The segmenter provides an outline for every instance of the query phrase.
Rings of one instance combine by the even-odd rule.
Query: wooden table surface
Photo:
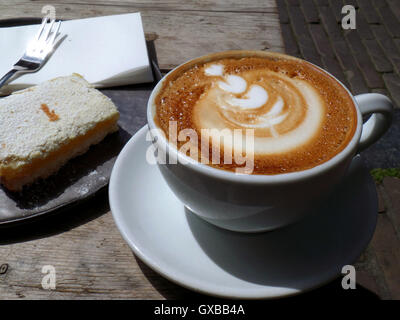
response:
[[[0,299],[27,298],[31,299],[52,298],[93,298],[97,299],[122,298],[155,299],[189,297],[194,294],[162,278],[137,259],[120,235],[114,223],[108,204],[107,194],[105,192],[92,201],[71,211],[11,230],[0,230],[0,265],[3,265],[3,272],[0,266]],[[274,0],[258,0],[248,3],[241,0],[209,0],[205,1],[187,0],[183,1],[167,0],[160,1],[126,0],[63,0],[54,2],[57,18],[70,19],[135,12],[141,11],[146,38],[154,41],[160,69],[167,70],[191,58],[212,52],[233,49],[249,49],[270,50],[283,52],[283,43],[281,38],[277,8]],[[27,17],[42,17],[41,8],[53,1],[0,0],[0,19]],[[41,271],[44,265],[53,265],[56,270],[56,289],[51,291],[42,289],[41,282],[44,275]]]
[[[161,277],[137,259],[120,235],[114,223],[108,204],[107,192],[105,191],[95,198],[72,210],[34,222],[30,224],[9,229],[0,229],[0,299],[124,299],[152,299],[197,298],[201,296],[180,287]],[[55,5],[57,17],[63,19],[70,19],[141,11],[146,37],[154,41],[157,56],[161,69],[167,70],[191,58],[211,52],[232,49],[251,49],[268,50],[284,52],[275,0],[255,0],[251,1],[235,0],[207,0],[203,1],[191,0],[180,1],[172,0],[58,0]],[[0,19],[24,17],[42,17],[41,8],[50,1],[0,0]],[[364,255],[359,263],[361,267],[361,283],[373,291],[389,295],[385,289],[375,288],[377,271],[364,262],[369,256],[368,249],[366,259]],[[53,265],[56,270],[56,290],[43,290],[41,283],[43,276],[41,268],[46,265]],[[339,284],[333,283],[321,291],[328,294],[337,291]]]
[[[155,42],[160,68],[166,70],[192,58],[212,52],[221,51],[229,49],[248,49],[269,50],[283,52],[283,44],[280,31],[278,14],[275,0],[254,0],[250,1],[236,0],[208,0],[204,1],[192,0],[65,0],[51,1],[0,0],[0,19],[23,17],[42,17],[41,10],[44,5],[53,4],[56,10],[56,17],[63,19],[72,19],[135,12],[141,11],[144,29],[147,38],[155,39]]]

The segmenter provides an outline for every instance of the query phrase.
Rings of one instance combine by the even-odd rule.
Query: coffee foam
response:
[[[222,130],[226,128],[235,129],[253,129],[255,134],[254,151],[256,155],[266,155],[287,152],[308,143],[318,135],[324,119],[325,107],[323,101],[316,90],[304,80],[292,79],[286,75],[266,70],[255,70],[243,72],[240,76],[236,75],[210,73],[209,70],[221,70],[221,65],[211,64],[204,66],[205,74],[219,77],[212,80],[209,90],[205,91],[193,108],[193,123],[197,128]],[[231,149],[240,147],[233,145],[234,141],[224,141],[222,147]],[[213,137],[217,141],[217,137],[215,133]]]
[[[201,62],[185,65],[168,76],[155,100],[156,108],[156,122],[168,136],[168,121],[177,121],[179,130],[193,127],[199,134],[202,129],[215,129],[222,130],[249,129],[254,130],[255,139],[254,144],[255,162],[254,173],[265,174],[283,173],[307,169],[328,160],[343,149],[354,134],[357,118],[355,108],[351,98],[347,92],[336,80],[305,61],[279,54],[262,53],[262,56],[228,57],[217,57]],[[244,141],[224,139],[217,147],[224,150],[240,150],[245,145]],[[210,130],[205,133],[205,137],[219,141],[220,135]],[[235,168],[235,164],[221,164],[216,167],[231,170]]]

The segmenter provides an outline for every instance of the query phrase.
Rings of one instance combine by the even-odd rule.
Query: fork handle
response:
[[[19,70],[13,69],[11,70],[0,79],[0,88],[4,86],[10,78],[16,74]]]

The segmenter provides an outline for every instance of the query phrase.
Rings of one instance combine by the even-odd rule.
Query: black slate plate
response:
[[[29,187],[25,187],[23,191],[18,193],[13,193],[0,186],[0,226],[6,226],[51,213],[57,212],[71,207],[96,194],[108,185],[113,165],[119,153],[125,144],[133,134],[146,124],[146,111],[147,101],[153,88],[161,76],[158,66],[153,43],[147,42],[149,54],[152,64],[155,83],[118,87],[100,90],[115,103],[120,113],[119,131],[106,137],[100,144],[91,147],[88,152],[83,155],[71,160],[54,175],[44,180],[40,180]],[[0,27],[5,27],[39,23],[42,21],[36,18],[0,20]]]

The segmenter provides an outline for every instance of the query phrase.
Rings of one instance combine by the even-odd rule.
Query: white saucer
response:
[[[377,216],[377,197],[374,183],[362,164],[359,156],[354,159],[347,178],[325,206],[299,223],[273,232],[257,234],[245,234],[222,230],[200,219],[185,209],[166,184],[156,166],[148,164],[145,157],[150,142],[145,139],[147,131],[147,126],[139,131],[128,143],[119,156],[112,172],[109,190],[110,204],[114,219],[122,235],[137,256],[151,268],[172,281],[192,290],[211,295],[232,298],[275,298],[299,293],[324,284],[338,276],[343,266],[354,262],[369,243],[375,229]]]

